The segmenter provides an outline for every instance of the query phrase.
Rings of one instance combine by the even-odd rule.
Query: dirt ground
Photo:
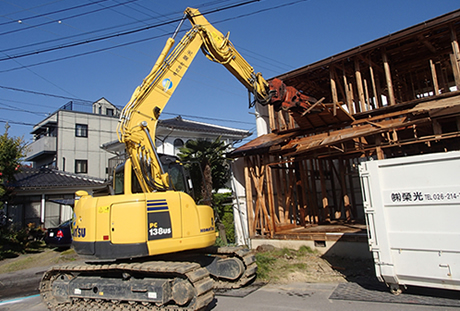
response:
[[[267,281],[271,283],[284,284],[300,282],[315,283],[329,283],[352,282],[364,283],[377,282],[375,275],[373,262],[371,260],[353,259],[338,257],[332,257],[324,258],[315,253],[305,253],[300,256],[295,253],[283,254],[283,256],[275,262],[271,263],[271,269],[275,273],[271,273]],[[0,261],[0,274],[37,267],[44,267],[71,261],[81,260],[72,249],[64,251],[56,249],[46,249],[40,253],[19,255],[19,257],[7,259]]]
[[[23,254],[17,257],[13,258],[8,258],[0,261],[0,274],[37,267],[44,267],[56,264],[72,261],[78,260],[78,257],[72,249],[66,250],[52,249],[46,248],[41,252],[35,253],[31,253]]]
[[[354,259],[343,257],[325,257],[318,253],[309,249],[303,252],[294,250],[282,250],[274,248],[269,245],[262,245],[257,248],[256,252],[259,264],[259,271],[264,270],[260,275],[260,279],[273,283],[282,284],[301,282],[314,283],[333,283],[350,282],[369,283],[378,282],[375,276],[374,265],[371,258],[367,259]],[[269,263],[263,258],[270,258]]]

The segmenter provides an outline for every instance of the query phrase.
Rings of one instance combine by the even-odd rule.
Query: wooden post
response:
[[[376,134],[375,139],[376,148],[376,152],[378,160],[384,159],[384,155],[383,151],[381,147],[382,142],[382,138],[380,134]]]
[[[309,185],[308,174],[308,167],[306,161],[307,160],[304,160],[300,161],[300,169],[302,185],[304,195],[305,213],[306,218],[308,223],[313,223],[312,214],[311,193]]]
[[[296,222],[296,218],[295,216],[296,214],[295,197],[294,193],[296,184],[292,166],[292,163],[289,163],[287,168],[288,170],[288,187],[289,191],[286,198],[286,205],[288,209],[288,215],[287,222],[291,223],[291,224]]]
[[[380,103],[379,98],[380,94],[377,91],[376,83],[372,66],[370,65],[369,64],[369,69],[371,80],[373,92],[375,100],[375,108],[380,108]]]
[[[317,223],[319,222],[319,206],[317,198],[317,189],[316,185],[315,168],[315,161],[312,159],[310,159],[311,174],[312,188],[312,199],[314,203],[312,207],[314,219],[314,222]]]
[[[340,218],[340,212],[338,218],[337,215],[337,211],[339,207],[337,200],[335,184],[334,172],[335,174],[335,167],[332,159],[328,159],[328,162],[331,179],[330,178],[331,184],[332,196],[334,209],[332,215],[333,218],[336,219]]]
[[[439,94],[439,88],[435,65],[431,59],[430,60],[430,65],[432,77],[433,85],[433,92],[435,96]]]
[[[343,75],[344,85],[346,97],[347,106],[350,114],[354,114],[355,112],[352,105],[352,100],[350,96],[349,84],[348,86],[348,84],[346,74],[344,69],[343,71]]]
[[[359,106],[359,100],[356,100],[354,96],[353,84],[350,82],[348,86],[348,90],[350,94],[351,102],[352,100],[352,105],[354,106],[354,110],[355,112],[359,112],[361,110]]]
[[[272,225],[272,229],[270,233],[272,239],[274,236],[275,231],[276,233],[276,221],[274,197],[273,189],[273,185],[272,170],[269,164],[269,156],[267,153],[264,157],[265,161],[264,160],[264,164],[266,167],[266,174],[268,203],[269,205],[270,218]]]
[[[268,105],[269,118],[269,122],[270,128],[272,133],[273,132],[277,129],[275,119],[275,113],[273,105]]]
[[[352,216],[351,210],[350,201],[347,190],[345,178],[345,172],[344,159],[340,158],[338,159],[339,163],[339,166],[340,180],[344,207],[346,220],[349,221],[351,220]]]
[[[338,104],[338,97],[336,83],[335,78],[336,80],[336,76],[334,67],[331,66],[330,69],[330,77],[331,91],[333,103],[333,115],[336,116],[336,107]]]
[[[276,168],[275,172],[276,178],[276,183],[277,201],[278,215],[281,223],[285,222],[284,221],[284,216],[285,208],[283,204],[284,187],[282,183],[282,179],[280,175],[284,175],[280,174],[280,170]]]
[[[387,55],[384,51],[382,54],[382,56],[384,67],[386,81],[388,92],[388,101],[389,105],[395,105],[395,102],[394,91],[391,77],[391,73],[389,64],[388,60]]]
[[[305,222],[307,207],[305,195],[306,191],[305,192],[304,186],[302,182],[302,175],[301,173],[303,169],[302,165],[302,161],[297,161],[295,162],[294,163],[295,171],[296,185],[297,203],[300,221],[300,225],[305,226],[306,224],[306,220]]]
[[[251,179],[249,175],[249,168],[250,164],[249,157],[245,157],[244,160],[245,165],[244,168],[245,184],[246,200],[248,219],[249,237],[254,237],[255,235],[254,224],[254,211],[252,193],[252,186]]]
[[[355,58],[354,62],[355,68],[355,77],[357,85],[358,94],[358,98],[360,102],[359,108],[360,106],[360,112],[364,112],[366,110],[365,107],[365,100],[363,86],[359,63],[358,58]]]
[[[370,104],[369,93],[368,88],[367,81],[366,79],[362,80],[364,81],[365,99],[366,106],[366,110],[370,110]]]
[[[327,195],[326,186],[326,182],[323,169],[322,160],[318,159],[318,164],[320,175],[321,186],[322,200],[323,213],[324,219],[326,222],[330,222],[330,216],[328,200]]]
[[[289,112],[289,128],[287,129],[294,129],[296,127],[296,123],[294,118]]]
[[[459,63],[460,59],[460,52],[459,45],[457,40],[457,36],[455,30],[451,23],[450,27],[451,33],[451,43],[453,54],[450,55],[451,62],[453,70],[455,81],[457,88],[457,90],[460,90],[460,67]]]
[[[279,130],[286,130],[287,128],[287,126],[283,112],[283,110],[279,110],[281,111],[278,111],[279,128]]]

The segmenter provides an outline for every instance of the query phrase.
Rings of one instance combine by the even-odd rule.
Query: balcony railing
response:
[[[28,150],[27,154],[26,161],[33,161],[38,158],[46,155],[53,154],[57,152],[56,141],[56,137],[45,136],[35,141],[28,146]]]

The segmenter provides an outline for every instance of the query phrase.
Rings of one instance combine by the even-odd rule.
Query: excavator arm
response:
[[[263,105],[271,104],[275,106],[275,110],[284,109],[289,109],[293,106],[308,108],[310,99],[293,88],[285,86],[283,82],[277,79],[267,82],[260,73],[255,73],[253,69],[234,47],[229,38],[213,27],[197,9],[187,8],[184,15],[192,23],[192,28],[184,36],[174,49],[170,52],[175,42],[174,38],[169,38],[163,50],[151,71],[140,86],[136,88],[129,102],[122,111],[117,129],[119,141],[125,144],[133,166],[134,171],[139,181],[142,190],[146,193],[165,190],[169,188],[167,175],[163,170],[155,148],[155,133],[158,120],[160,115],[200,48],[207,58],[224,66],[254,95],[255,101]]]

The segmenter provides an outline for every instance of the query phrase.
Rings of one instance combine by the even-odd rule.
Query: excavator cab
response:
[[[158,154],[165,173],[168,173],[170,187],[175,191],[185,192],[191,196],[194,197],[193,185],[189,171],[185,168],[176,156],[163,154]],[[125,194],[125,161],[117,166],[114,172],[113,184],[114,194]],[[142,193],[142,189],[138,180],[134,172],[131,172],[131,182],[127,184],[131,184],[131,193]]]

